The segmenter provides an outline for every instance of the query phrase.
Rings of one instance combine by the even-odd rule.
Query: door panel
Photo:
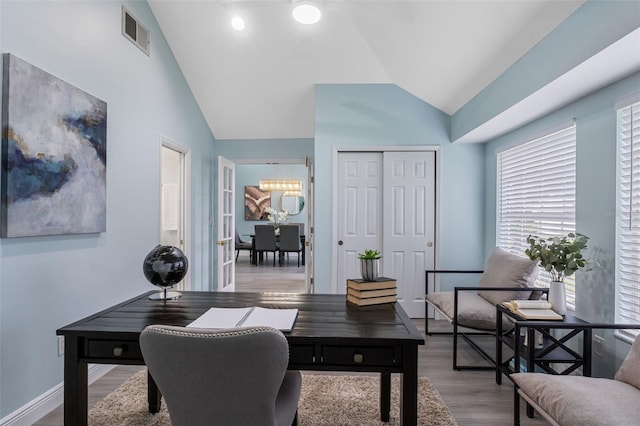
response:
[[[424,317],[424,274],[425,268],[434,266],[435,253],[433,241],[435,236],[435,152],[384,152],[384,207],[383,214],[385,218],[383,260],[383,268],[385,275],[398,280],[398,300],[411,317]]]
[[[341,293],[346,293],[346,279],[351,278],[360,278],[360,271],[358,254],[367,249],[382,250],[382,153],[339,153],[338,160],[338,195],[337,272],[336,292]]]

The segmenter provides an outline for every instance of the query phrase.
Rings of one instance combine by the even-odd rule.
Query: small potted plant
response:
[[[564,282],[564,278],[570,276],[587,265],[587,260],[582,256],[582,251],[587,248],[587,243],[588,237],[579,233],[570,233],[566,236],[545,238],[530,235],[527,239],[530,247],[525,250],[525,254],[532,260],[538,260],[541,267],[550,274],[552,281],[550,287],[548,299],[556,312],[562,315],[566,314],[566,296]]]
[[[366,281],[376,281],[378,277],[379,271],[379,262],[381,258],[381,254],[378,250],[366,249],[363,253],[359,253],[358,256],[360,260],[361,266],[361,271],[362,279]]]

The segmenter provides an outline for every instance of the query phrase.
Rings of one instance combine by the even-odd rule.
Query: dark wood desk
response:
[[[151,291],[59,329],[56,333],[65,337],[64,380],[64,422],[66,426],[87,424],[87,363],[144,365],[138,341],[140,333],[147,325],[160,324],[186,326],[211,307],[241,307],[252,306],[298,308],[299,312],[293,331],[285,334],[289,343],[289,368],[298,370],[381,372],[380,408],[382,421],[388,421],[390,406],[390,373],[401,373],[401,425],[417,425],[417,411],[418,345],[424,344],[423,337],[398,303],[364,307],[356,307],[346,303],[344,295],[205,292],[184,292],[180,299],[167,302],[148,300]],[[150,412],[158,412],[160,405],[160,394],[154,382],[150,379],[148,393]]]

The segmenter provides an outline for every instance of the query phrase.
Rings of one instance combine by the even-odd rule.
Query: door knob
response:
[[[433,242],[429,241],[428,243],[427,241],[427,246],[430,247],[434,246],[433,245]]]
[[[338,243],[338,245],[342,246],[343,245],[343,241],[341,240],[339,240]]]

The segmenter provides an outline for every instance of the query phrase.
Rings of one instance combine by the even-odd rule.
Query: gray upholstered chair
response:
[[[300,237],[300,228],[298,224],[293,224],[289,225],[280,225],[280,239],[279,243],[280,261],[281,266],[284,260],[284,255],[292,252],[296,252],[298,256],[298,268],[300,264],[301,255],[303,248]]]
[[[453,327],[453,366],[454,370],[471,369],[495,369],[495,353],[493,357],[472,339],[473,334],[495,334],[497,313],[496,304],[516,299],[538,299],[549,289],[533,287],[538,273],[537,262],[522,256],[514,255],[496,247],[492,252],[483,271],[438,270],[426,272],[426,303],[433,306]],[[482,274],[478,287],[455,287],[453,291],[428,293],[429,274],[443,274],[446,273],[467,273]],[[457,361],[458,337],[462,338],[476,351],[493,365],[487,366],[460,366]],[[513,322],[506,317],[503,323],[503,330],[513,329]],[[425,334],[443,334],[429,331],[427,318],[425,321]],[[462,327],[476,332],[461,331]]]
[[[540,373],[514,373],[510,376],[516,384],[514,412],[514,425],[520,425],[519,395],[521,396],[553,426],[598,426],[605,425],[630,426],[639,424],[640,418],[640,336],[637,336],[628,354],[613,379],[588,377],[569,375],[552,375]]]
[[[288,343],[281,331],[268,327],[256,327],[220,330],[189,328],[159,325],[152,325],[145,328],[140,337],[140,345],[145,363],[165,400],[173,426],[224,425],[234,426],[239,425],[287,425],[296,424],[297,407],[301,386],[300,372],[287,370],[288,362]]]
[[[264,253],[269,252],[273,252],[274,257],[273,260],[273,266],[275,266],[276,253],[279,249],[279,245],[276,238],[275,226],[271,225],[254,225],[255,233],[255,253],[260,257]],[[257,258],[255,264],[258,264]]]
[[[235,230],[235,236],[236,262],[237,262],[240,251],[241,250],[245,250],[249,251],[250,257],[250,263],[252,260],[252,253],[253,251],[252,247],[252,243],[248,242],[242,240],[239,235],[237,230]]]

